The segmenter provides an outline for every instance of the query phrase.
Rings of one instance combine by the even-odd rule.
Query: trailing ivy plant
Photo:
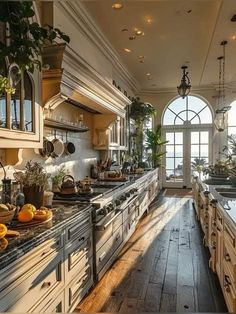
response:
[[[7,31],[6,32],[7,36],[0,41],[0,73],[1,77],[0,82],[0,88],[2,92],[10,92],[10,90],[6,90],[5,87],[9,88],[9,82],[6,82],[5,77],[5,60],[8,59],[10,64],[14,63],[18,64],[20,71],[28,70],[33,74],[35,67],[40,71],[42,66],[40,58],[42,54],[43,46],[48,43],[54,43],[57,39],[62,40],[69,44],[70,38],[58,28],[54,28],[48,25],[41,27],[38,23],[33,20],[35,14],[32,1],[0,1],[0,23],[4,24]]]

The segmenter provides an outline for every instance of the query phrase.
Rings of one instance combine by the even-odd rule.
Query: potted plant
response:
[[[9,73],[6,73],[6,60],[8,66],[15,63],[19,68],[19,72],[29,71],[33,73],[35,68],[41,70],[41,62],[40,57],[41,57],[44,45],[48,43],[54,43],[58,38],[69,44],[70,38],[59,29],[46,25],[42,27],[37,23],[33,21],[35,14],[32,1],[0,1],[0,23],[5,24],[6,35],[0,43],[0,93],[10,93],[14,92],[14,86],[11,85],[8,79]],[[19,73],[12,74],[16,77]]]
[[[210,165],[206,168],[204,169],[204,173],[207,174],[209,174],[210,177],[214,179],[214,178],[219,179],[226,179],[228,176],[229,165],[227,161],[218,160],[215,164]]]
[[[197,171],[199,173],[203,172],[206,166],[206,159],[204,158],[200,158],[196,157],[192,163],[191,161],[191,167],[193,171]]]
[[[46,173],[45,169],[43,167],[40,163],[36,162],[28,161],[26,164],[24,172],[16,172],[14,175],[15,179],[23,185],[23,191],[25,198],[25,203],[29,203],[34,205],[36,208],[40,208],[43,204],[43,198],[45,187],[47,186],[50,175]]]
[[[67,174],[67,171],[65,169],[65,165],[62,165],[56,172],[54,176],[52,176],[52,191],[55,192],[60,192],[60,189],[62,182],[63,177]]]
[[[151,150],[151,156],[150,154],[152,165],[154,168],[158,167],[161,165],[161,161],[162,157],[167,153],[162,151],[162,148],[168,141],[163,140],[161,134],[161,125],[157,125],[156,129],[154,131],[152,130],[146,130],[146,147]]]
[[[148,119],[156,114],[156,111],[151,104],[142,102],[138,97],[132,99],[131,107],[130,108],[129,117],[135,121],[135,133],[136,147],[136,151],[138,158],[138,162],[142,162],[143,156],[143,151],[144,133],[143,135],[144,129],[144,122],[148,120]]]

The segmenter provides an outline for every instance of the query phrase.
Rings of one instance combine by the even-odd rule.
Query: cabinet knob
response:
[[[42,288],[49,288],[51,286],[51,282],[44,282],[41,287]]]
[[[230,255],[227,253],[226,254],[225,252],[224,257],[227,262],[231,261]]]

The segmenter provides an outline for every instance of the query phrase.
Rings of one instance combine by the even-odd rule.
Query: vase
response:
[[[26,185],[23,187],[23,191],[25,198],[25,204],[28,203],[34,205],[38,210],[43,204],[44,189],[43,186],[35,186],[37,185],[27,186]]]

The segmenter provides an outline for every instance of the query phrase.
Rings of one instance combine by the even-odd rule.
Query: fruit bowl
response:
[[[11,209],[6,210],[2,211],[0,211],[0,223],[7,224],[5,223],[10,223],[12,220],[15,214],[16,208],[17,207],[10,205],[12,206]]]

